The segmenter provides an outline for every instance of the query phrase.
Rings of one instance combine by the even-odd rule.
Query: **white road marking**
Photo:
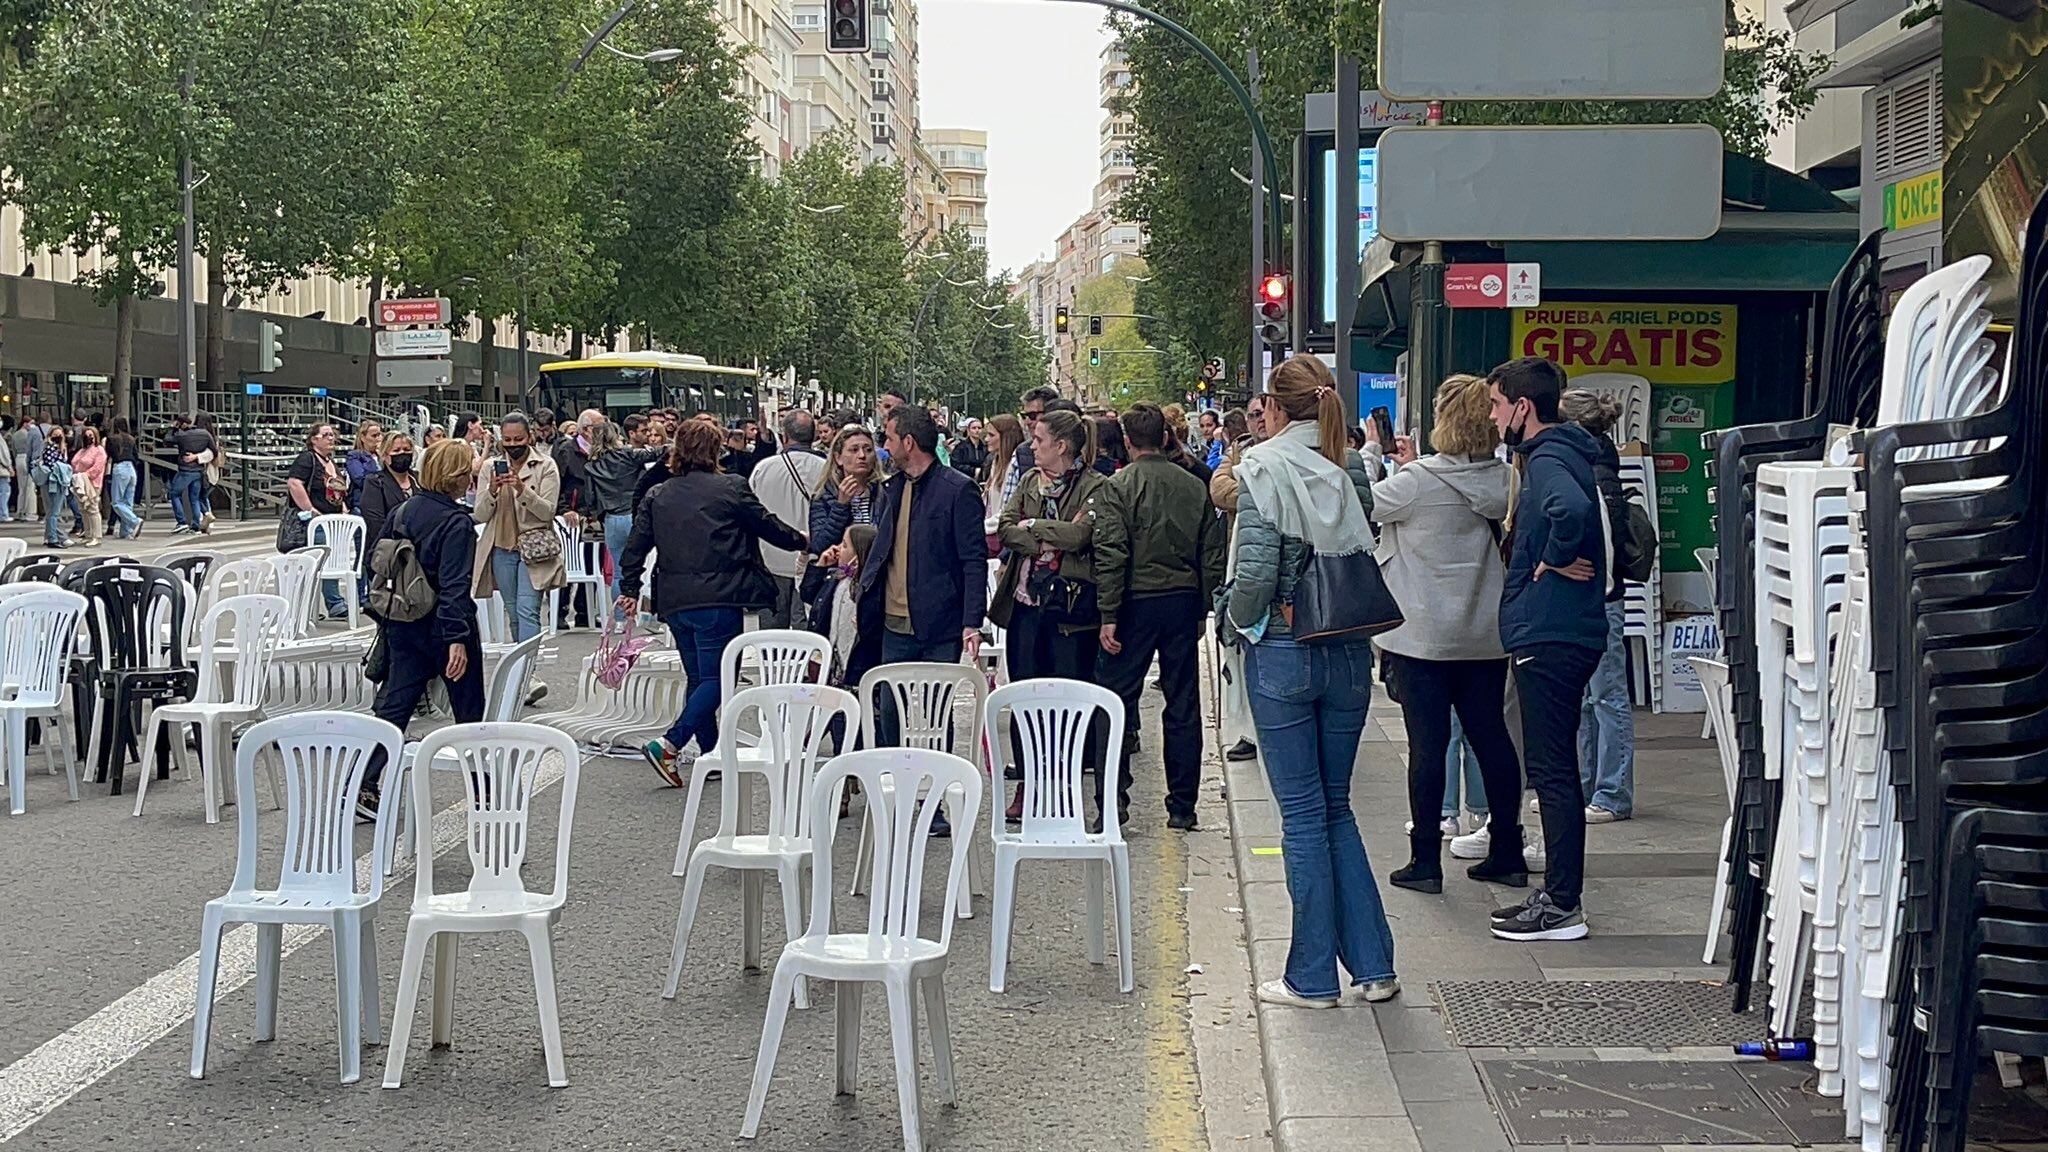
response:
[[[159,974],[0,1071],[0,1144],[21,1134],[71,1098],[109,1074],[159,1040],[193,1020],[199,959],[196,951],[175,966]],[[223,936],[215,1004],[254,980],[255,929],[243,924]],[[432,822],[432,845],[436,858],[461,843],[465,834],[464,804],[458,803],[436,813]],[[311,926],[290,926],[284,931],[282,953],[287,957],[323,933]],[[386,900],[395,886],[414,873],[414,856],[397,862],[386,884]],[[535,784],[536,796],[560,782],[562,768],[550,761]],[[374,858],[366,853],[355,862],[358,890],[367,889]],[[196,927],[199,908],[195,905],[193,921]],[[395,948],[383,955],[399,956]]]

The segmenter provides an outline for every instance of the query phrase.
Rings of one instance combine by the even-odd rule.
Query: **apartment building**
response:
[[[974,246],[985,249],[987,242],[987,173],[988,133],[975,129],[931,129],[924,134],[925,143],[935,160],[942,180],[945,206],[938,225],[941,230],[957,225],[965,228]]]

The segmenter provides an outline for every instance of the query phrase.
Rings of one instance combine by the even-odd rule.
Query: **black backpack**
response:
[[[1660,545],[1658,534],[1641,500],[1631,497],[1624,500],[1626,529],[1614,542],[1614,566],[1618,577],[1632,583],[1643,583],[1648,581],[1654,569]]]
[[[420,562],[414,542],[402,535],[402,525],[396,525],[392,534],[378,540],[373,548],[367,608],[375,618],[392,623],[412,623],[426,618],[434,612],[436,605],[435,591]]]

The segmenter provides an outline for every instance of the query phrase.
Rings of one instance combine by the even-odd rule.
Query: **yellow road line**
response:
[[[1162,830],[1158,857],[1152,870],[1155,912],[1148,938],[1133,945],[1145,950],[1146,965],[1155,975],[1155,993],[1143,1004],[1147,1034],[1147,1084],[1146,1149],[1170,1152],[1199,1152],[1207,1147],[1201,1110],[1192,1029],[1184,995],[1187,962],[1186,895],[1179,890],[1186,882],[1188,859],[1184,835]]]

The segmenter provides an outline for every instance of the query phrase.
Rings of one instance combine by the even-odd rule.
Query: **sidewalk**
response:
[[[1664,1149],[1846,1147],[1837,1103],[1802,1090],[1812,1066],[1735,1062],[1727,1044],[1766,1035],[1761,1015],[1730,1016],[1723,968],[1701,964],[1704,932],[1725,804],[1717,756],[1695,716],[1637,714],[1637,814],[1631,821],[1590,828],[1585,901],[1593,935],[1578,942],[1517,944],[1490,937],[1487,912],[1519,901],[1526,893],[1468,880],[1446,849],[1446,891],[1437,897],[1387,886],[1384,875],[1405,862],[1406,746],[1399,709],[1376,694],[1353,783],[1353,802],[1394,932],[1402,995],[1390,1003],[1322,1011],[1257,1007],[1274,1146],[1280,1152],[1491,1152],[1592,1146],[1622,1152]],[[1283,970],[1292,913],[1284,882],[1278,813],[1258,762],[1226,765],[1233,846],[1254,980],[1277,979]]]

